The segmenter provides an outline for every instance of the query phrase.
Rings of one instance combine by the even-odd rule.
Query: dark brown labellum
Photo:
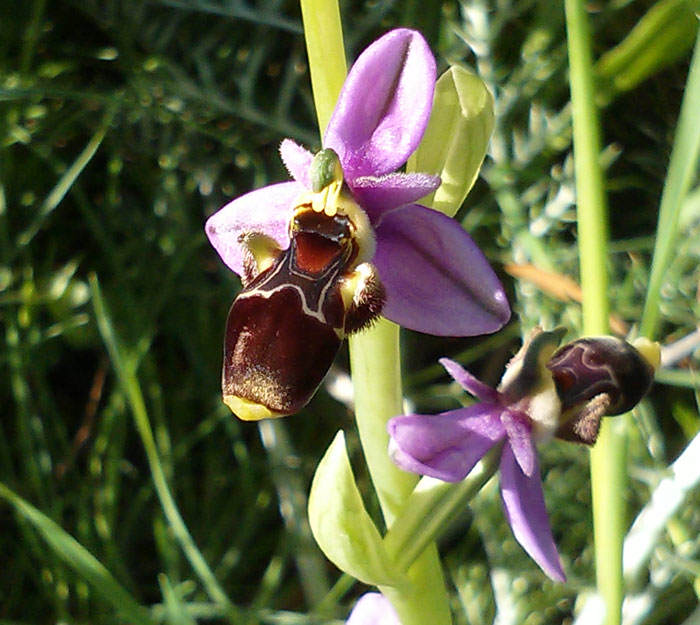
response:
[[[302,408],[312,397],[331,364],[341,344],[341,340],[334,328],[323,320],[303,312],[302,294],[291,288],[283,288],[266,297],[259,294],[237,298],[231,307],[227,321],[224,354],[223,389],[224,397],[235,396],[268,408],[272,416],[292,414]]]
[[[606,415],[617,415],[628,411],[636,405],[648,391],[654,379],[654,370],[634,347],[625,341],[613,337],[581,338],[558,349],[547,364],[553,375],[563,410],[604,393],[610,394],[612,401]]]
[[[347,331],[366,324],[380,313],[383,293],[381,286],[370,289],[373,280],[366,280],[346,305],[343,290],[344,280],[355,271],[352,264],[357,255],[357,246],[353,238],[354,228],[348,217],[338,214],[333,217],[307,209],[299,209],[290,228],[291,244],[285,251],[277,251],[276,257],[260,274],[254,275],[255,261],[247,262],[249,279],[230,309],[226,327],[222,387],[225,402],[241,419],[250,420],[288,415],[296,412],[308,403],[322,381],[338,350]]]
[[[568,440],[575,440],[588,444],[595,442],[601,418],[606,415],[617,415],[631,410],[649,390],[654,378],[654,369],[634,347],[625,341],[612,337],[581,338],[558,349],[546,365],[552,373],[558,395],[562,403],[562,425],[556,435]]]

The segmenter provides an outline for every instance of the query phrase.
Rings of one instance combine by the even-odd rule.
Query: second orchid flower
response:
[[[506,518],[516,539],[548,576],[557,581],[564,581],[565,577],[552,535],[545,505],[535,444],[555,437],[590,445],[595,442],[601,418],[630,410],[648,390],[659,362],[659,345],[640,338],[634,345],[613,337],[583,338],[556,349],[564,333],[563,329],[547,332],[536,329],[509,364],[497,390],[481,382],[455,362],[445,358],[440,361],[450,375],[480,402],[467,407],[432,416],[422,415],[397,416],[389,421],[390,452],[396,464],[405,470],[452,482],[462,481],[490,449],[500,447],[500,477],[501,497]]]

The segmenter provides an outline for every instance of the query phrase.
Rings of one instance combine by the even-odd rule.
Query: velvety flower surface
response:
[[[337,153],[342,168],[344,187],[368,218],[375,244],[370,261],[375,266],[387,295],[382,314],[405,327],[432,334],[463,336],[494,332],[508,320],[510,311],[502,286],[478,247],[455,220],[414,202],[439,187],[440,179],[433,175],[396,172],[420,143],[430,115],[435,81],[435,60],[424,38],[415,31],[397,28],[379,39],[364,51],[349,72],[322,143]],[[283,250],[289,246],[289,224],[300,196],[311,189],[310,169],[313,155],[287,138],[280,146],[281,157],[294,180],[261,188],[233,200],[210,218],[206,225],[207,236],[227,266],[241,276],[245,254],[241,237],[258,232],[272,237]]]
[[[345,624],[348,625],[400,625],[399,619],[394,609],[388,600],[381,593],[365,593],[357,602]]]
[[[565,577],[551,532],[543,495],[539,466],[534,441],[551,432],[561,407],[550,375],[538,380],[530,374],[526,346],[510,365],[498,390],[485,385],[455,362],[445,358],[440,361],[451,376],[468,392],[481,401],[477,404],[436,415],[406,415],[392,418],[387,425],[391,437],[390,450],[394,462],[405,470],[451,482],[462,481],[490,448],[500,444],[500,491],[505,514],[516,539],[549,577],[557,581],[564,581]],[[548,346],[540,341],[536,348],[540,351]],[[542,364],[538,353],[530,361]]]

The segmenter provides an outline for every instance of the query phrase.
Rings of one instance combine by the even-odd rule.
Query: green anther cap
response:
[[[319,151],[314,157],[311,164],[310,172],[312,191],[316,194],[334,182],[341,182],[343,178],[342,168],[337,154],[333,149],[327,148]]]

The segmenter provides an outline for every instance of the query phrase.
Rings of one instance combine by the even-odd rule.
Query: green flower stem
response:
[[[347,71],[340,13],[337,0],[300,0],[314,100],[321,137],[324,134],[342,87]]]
[[[370,329],[349,339],[355,398],[355,409],[360,437],[372,480],[377,492],[387,527],[391,526],[392,521],[415,485],[417,478],[400,470],[391,463],[387,453],[388,441],[386,423],[389,418],[402,412],[402,399],[398,327],[385,320],[381,320]],[[321,132],[326,128],[346,74],[346,70],[342,32],[337,2],[332,0],[301,0],[302,12],[315,103]],[[436,547],[430,544],[420,556],[408,572],[409,584],[404,588],[380,588],[395,607],[403,625],[449,625],[451,621],[448,599]]]
[[[350,337],[350,359],[355,396],[355,412],[362,446],[387,527],[391,525],[419,480],[416,475],[402,471],[391,460],[388,453],[389,438],[386,427],[387,420],[403,411],[399,345],[399,326],[382,318],[370,329]]]
[[[391,460],[387,451],[389,442],[386,424],[390,418],[402,412],[402,398],[399,345],[399,327],[382,317],[373,327],[350,338],[350,357],[355,396],[355,414],[364,453],[370,473],[390,535],[396,519],[412,499],[417,477],[398,468]],[[451,623],[448,600],[436,547],[431,540],[422,540],[423,529],[417,515],[398,529],[401,540],[407,542],[412,538],[420,545],[413,549],[412,559],[403,562],[411,583],[407,588],[379,587],[395,607],[403,625],[421,625],[427,623],[438,625]]]
[[[600,131],[594,91],[590,30],[583,0],[565,0],[572,105],[581,280],[583,293],[583,328],[585,334],[599,334],[608,332],[608,277],[606,264],[608,249],[607,212],[603,174],[599,161],[601,150]],[[604,420],[597,443],[591,453],[592,492],[597,584],[606,606],[606,625],[620,625],[623,594],[622,561],[622,546],[624,531],[624,498],[626,458],[626,441],[625,420]]]
[[[449,483],[427,477],[422,478],[404,505],[403,511],[397,518],[386,535],[384,541],[389,556],[393,558],[399,571],[407,570],[428,544],[439,537],[440,533],[449,526],[450,519],[472,499],[498,470],[501,455],[502,445],[495,445],[469,474],[466,479],[458,483]]]
[[[392,528],[394,520],[404,508],[417,482],[417,476],[403,471],[393,464],[388,453],[389,436],[385,427],[388,419],[402,412],[402,400],[398,326],[382,318],[370,329],[350,338],[350,357],[355,396],[355,413],[364,453],[387,527]],[[396,609],[403,625],[441,625],[451,623],[448,600],[436,547],[426,540],[416,554],[420,554],[407,573],[411,583],[407,588],[380,588]],[[423,530],[415,524],[413,530],[420,534]]]
[[[583,299],[584,332],[608,332],[608,276],[606,267],[608,250],[607,210],[603,174],[599,162],[601,146],[598,112],[595,103],[589,25],[582,0],[567,0],[565,4],[566,10],[570,66],[571,93],[573,116],[574,149],[578,214],[578,231]]]
[[[405,587],[393,587],[379,586],[380,591],[388,599],[395,609],[402,625],[451,625],[452,620],[449,608],[449,602],[436,545],[431,543],[408,570],[407,575],[409,582]]]
[[[660,320],[660,293],[667,270],[674,256],[680,211],[696,172],[700,150],[700,125],[698,121],[698,112],[700,108],[700,32],[699,30],[682,104],[672,153],[660,205],[659,218],[651,272],[639,333],[651,339],[656,337]]]

